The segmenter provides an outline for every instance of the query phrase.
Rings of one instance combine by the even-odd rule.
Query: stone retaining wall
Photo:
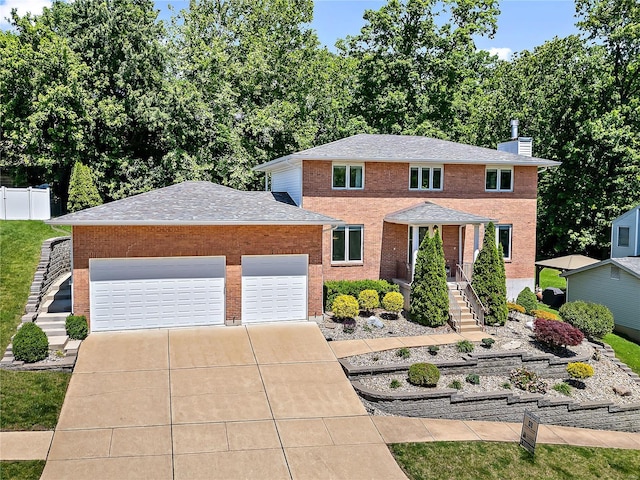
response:
[[[521,423],[525,409],[539,416],[542,423],[556,425],[631,432],[640,432],[640,404],[631,404],[620,406],[607,402],[593,402],[580,404],[571,400],[560,399],[549,400],[538,394],[515,395],[509,392],[489,392],[481,394],[463,394],[453,389],[443,389],[424,392],[398,393],[391,394],[370,390],[356,380],[351,382],[354,388],[369,407],[391,414],[412,417],[513,422]]]
[[[41,248],[41,252],[39,262],[30,288],[30,292],[25,309],[25,314],[22,318],[22,322],[30,322],[35,319],[41,300],[59,276],[70,271],[71,237],[56,237],[44,241]]]

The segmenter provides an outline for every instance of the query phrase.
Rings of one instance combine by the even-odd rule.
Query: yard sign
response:
[[[540,421],[538,417],[529,411],[525,411],[524,413],[520,444],[523,447],[533,455],[535,454],[535,450],[538,428]]]

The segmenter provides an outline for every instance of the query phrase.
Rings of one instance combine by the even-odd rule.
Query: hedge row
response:
[[[374,290],[378,293],[380,303],[387,292],[399,292],[399,286],[384,280],[357,280],[353,281],[345,280],[341,281],[326,281],[324,284],[324,302],[326,310],[331,310],[333,302],[338,295],[350,295],[357,299],[362,291],[367,290]]]

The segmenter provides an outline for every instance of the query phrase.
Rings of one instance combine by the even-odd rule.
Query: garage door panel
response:
[[[91,304],[92,330],[117,330],[194,325],[224,324],[225,314],[225,278],[225,259],[218,257],[179,257],[168,259],[112,259],[93,261],[90,266],[91,288]],[[152,275],[163,275],[158,278],[144,278]],[[189,278],[189,271],[194,275]],[[205,278],[205,272],[209,277]]]

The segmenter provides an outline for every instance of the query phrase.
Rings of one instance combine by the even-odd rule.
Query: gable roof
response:
[[[604,260],[600,262],[585,266],[584,267],[562,273],[561,276],[566,277],[592,269],[601,267],[610,264],[612,264],[624,270],[628,273],[640,279],[640,257],[622,257],[620,258],[612,258]]]
[[[275,193],[263,191],[251,192],[239,191],[232,188],[204,181],[187,181],[65,215],[46,222],[55,225],[271,225],[275,224],[290,225],[342,225],[342,221],[297,207],[287,193]]]
[[[491,219],[473,214],[444,207],[428,201],[397,211],[386,216],[383,220],[390,223],[405,224],[431,224],[450,225],[483,224],[489,223]]]
[[[433,162],[447,164],[490,164],[510,166],[558,166],[559,162],[533,157],[529,157],[492,149],[421,136],[377,134],[359,134],[288,155],[257,166],[255,171],[268,171],[283,163],[297,163],[303,160],[358,161],[412,162]]]

